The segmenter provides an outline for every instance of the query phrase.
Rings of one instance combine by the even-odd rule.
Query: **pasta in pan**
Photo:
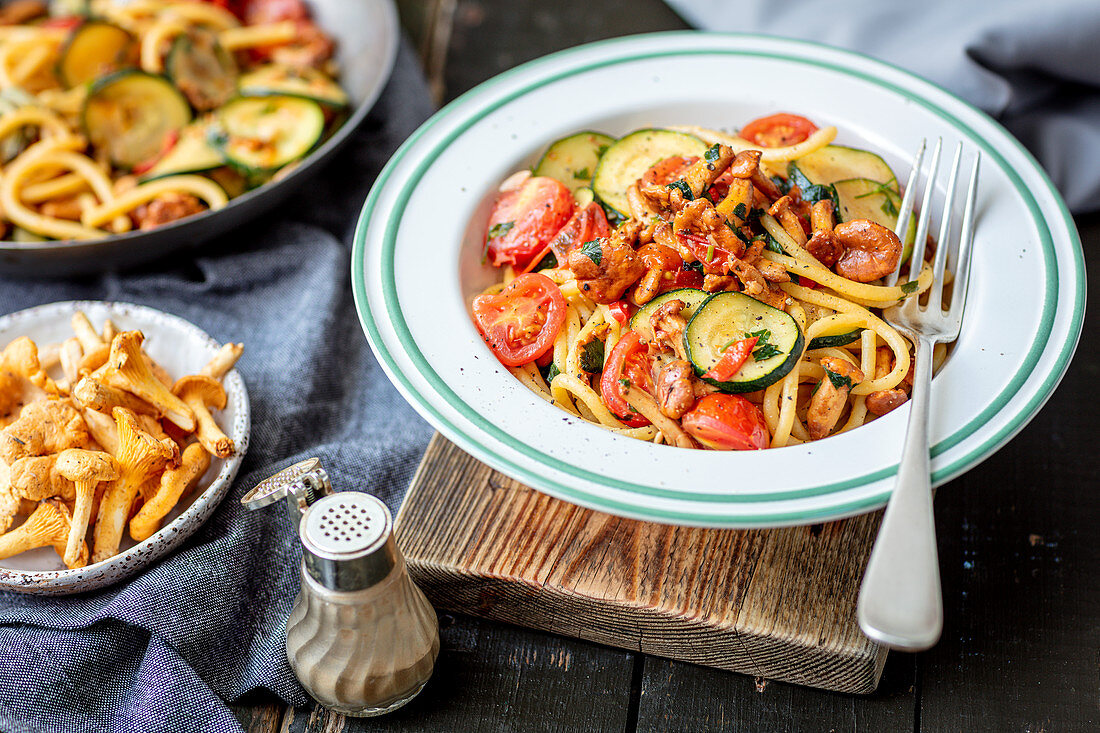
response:
[[[27,242],[55,239],[96,239],[138,228],[151,229],[203,211],[221,209],[231,198],[281,176],[318,145],[343,121],[349,98],[335,80],[334,44],[313,22],[301,0],[218,2],[194,0],[82,0],[46,3],[35,0],[21,0],[0,8],[0,237]]]
[[[750,449],[796,445],[853,429],[904,404],[911,385],[912,344],[879,315],[882,309],[925,292],[931,284],[930,266],[914,273],[901,266],[911,248],[915,226],[896,234],[901,191],[889,166],[875,153],[832,144],[837,132],[796,115],[778,114],[748,123],[737,136],[697,127],[644,129],[619,138],[583,131],[552,143],[534,170],[517,173],[502,184],[487,225],[484,256],[503,273],[500,281],[472,300],[473,319],[486,344],[525,386],[562,410],[627,437],[691,448]],[[886,286],[883,279],[901,267],[899,285]],[[937,368],[947,351],[941,346],[934,357]]]

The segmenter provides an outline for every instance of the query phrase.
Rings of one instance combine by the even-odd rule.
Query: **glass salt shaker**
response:
[[[431,676],[439,649],[438,621],[434,609],[408,575],[403,556],[394,544],[392,516],[385,504],[372,495],[351,491],[333,493],[327,475],[316,458],[293,465],[261,483],[241,499],[250,510],[266,506],[285,498],[302,545],[301,587],[287,623],[287,659],[304,687],[325,707],[349,716],[374,716],[392,712],[416,697]]]

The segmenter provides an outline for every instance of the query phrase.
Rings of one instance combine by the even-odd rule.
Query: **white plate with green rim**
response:
[[[1031,155],[990,117],[929,82],[867,57],[810,43],[752,36],[690,33],[645,35],[591,44],[549,56],[504,73],[459,98],[426,122],[398,151],[379,177],[364,207],[356,235],[352,272],[356,303],[369,342],[390,379],[415,408],[444,435],[483,462],[551,496],[608,513],[662,523],[717,527],[764,527],[816,523],[883,507],[891,491],[908,415],[907,406],[856,430],[810,444],[753,452],[691,451],[626,439],[571,417],[528,391],[494,358],[474,328],[467,309],[472,296],[500,276],[481,263],[482,239],[495,188],[510,172],[532,165],[550,142],[570,132],[590,129],[618,135],[646,126],[693,124],[730,130],[772,111],[794,112],[839,128],[838,142],[880,152],[903,181],[920,140],[942,137],[949,150],[959,141],[983,154],[978,223],[967,316],[953,354],[932,383],[933,482],[940,485],[984,460],[1014,436],[1039,410],[1063,376],[1075,348],[1083,320],[1085,280],[1079,237],[1061,199]]]

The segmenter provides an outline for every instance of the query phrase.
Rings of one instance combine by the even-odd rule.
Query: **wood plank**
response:
[[[280,727],[284,710],[286,706],[279,701],[269,701],[263,693],[251,695],[235,704],[229,706],[246,733],[277,733]]]
[[[724,731],[767,731],[775,733],[806,731],[905,731],[914,729],[914,656],[895,653],[887,662],[880,687],[872,696],[851,696],[696,667],[681,662],[646,657],[638,715],[638,731],[706,731],[717,733]]]
[[[819,526],[763,531],[708,530],[644,523],[583,509],[534,491],[485,466],[438,435],[431,442],[394,525],[413,576],[436,606],[628,649],[771,678],[849,692],[866,693],[875,690],[886,652],[866,639],[854,624],[857,585],[879,520],[877,514]]]
[[[1033,423],[993,458],[942,490],[936,505],[946,612],[944,635],[939,645],[924,656],[921,672],[921,725],[929,730],[969,730],[1094,731],[1100,727],[1100,679],[1097,662],[1100,651],[1100,545],[1096,544],[1100,510],[1096,495],[1100,473],[1100,454],[1092,444],[1097,431],[1096,387],[1100,369],[1100,342],[1094,320],[1087,326],[1074,361],[1062,385]],[[1100,215],[1080,220],[1085,252],[1100,249]],[[1087,262],[1090,280],[1100,279],[1100,259]],[[1093,288],[1087,305],[1094,314],[1100,309],[1100,294]]]
[[[281,733],[324,733],[372,731],[528,731],[602,731],[626,729],[633,654],[610,650],[592,644],[494,624],[469,617],[441,614],[441,652],[434,675],[418,698],[394,713],[380,718],[346,718],[319,707],[288,711]]]
[[[445,97],[448,101],[503,70],[555,51],[593,41],[638,33],[689,28],[666,4],[655,0],[629,2],[629,9],[618,3],[593,3],[588,0],[507,0],[459,0],[455,13],[447,66],[444,72]]]

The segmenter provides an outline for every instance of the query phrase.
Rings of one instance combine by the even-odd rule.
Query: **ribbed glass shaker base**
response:
[[[350,717],[374,717],[384,715],[394,711],[402,707],[411,701],[422,691],[427,682],[423,682],[410,693],[384,706],[379,706],[364,708],[353,708],[337,706],[333,706],[328,709]]]

